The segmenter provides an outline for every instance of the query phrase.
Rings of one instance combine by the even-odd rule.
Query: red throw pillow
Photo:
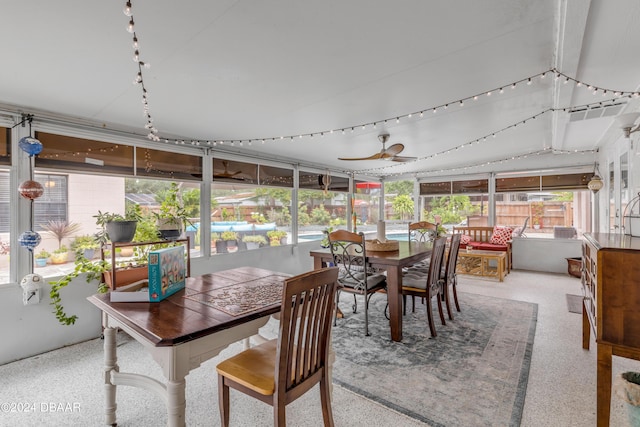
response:
[[[511,227],[499,226],[494,226],[493,233],[489,242],[493,244],[503,245],[507,245],[510,240],[511,240],[513,231]]]
[[[466,245],[467,244],[471,242],[471,236],[462,234],[460,240],[460,244]]]

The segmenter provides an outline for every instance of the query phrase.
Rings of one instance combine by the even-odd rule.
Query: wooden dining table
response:
[[[266,324],[270,316],[280,311],[284,281],[291,275],[252,267],[241,267],[186,279],[186,288],[160,302],[111,302],[109,294],[96,294],[87,299],[102,311],[104,334],[104,372],[106,425],[116,425],[116,389],[118,385],[136,386],[156,393],[167,403],[168,426],[184,426],[186,404],[185,391],[187,374],[205,361],[214,357],[231,344],[258,334],[258,329]],[[160,366],[167,382],[162,383],[155,379],[134,373],[121,372],[117,359],[116,330],[121,329],[142,344]],[[216,397],[209,397],[213,403]]]
[[[387,279],[387,296],[389,304],[390,329],[392,341],[402,341],[402,269],[412,265],[430,256],[432,249],[432,243],[400,241],[398,250],[392,251],[367,251],[367,257],[369,262],[372,267],[382,269],[386,271]],[[319,269],[325,267],[327,263],[332,262],[332,256],[330,250],[328,249],[311,250],[310,253],[314,260],[314,269]]]

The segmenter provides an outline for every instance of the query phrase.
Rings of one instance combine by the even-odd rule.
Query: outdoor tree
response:
[[[479,212],[479,207],[472,204],[469,197],[465,195],[449,195],[451,196],[435,197],[430,201],[430,209],[427,216],[427,220],[434,221],[434,216],[439,215],[442,220],[442,224],[456,224],[462,221],[466,216],[475,214]]]
[[[409,195],[399,195],[393,199],[392,204],[393,209],[395,213],[399,215],[400,219],[404,220],[406,219],[410,219],[413,214],[414,210],[414,203],[412,199]]]
[[[407,180],[403,180],[401,181],[397,181],[385,182],[384,187],[385,194],[390,194],[388,195],[394,194],[398,196],[402,195],[406,195],[411,196],[413,193],[413,188],[414,184],[413,181]]]

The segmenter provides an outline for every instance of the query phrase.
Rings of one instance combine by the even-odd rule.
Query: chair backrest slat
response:
[[[434,283],[436,283],[440,280],[441,272],[446,244],[446,237],[443,237],[436,239],[432,250],[431,259],[429,267],[427,289],[428,291]]]
[[[278,390],[287,391],[302,383],[326,366],[328,355],[328,340],[334,311],[338,272],[338,268],[333,267],[312,271],[286,280],[284,285],[281,311],[276,373],[276,386]]]
[[[449,283],[452,278],[455,274],[458,255],[461,237],[463,235],[456,233],[451,237],[451,241],[449,251],[445,272],[445,279]]]

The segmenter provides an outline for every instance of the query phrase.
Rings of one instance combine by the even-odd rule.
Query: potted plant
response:
[[[269,239],[271,247],[272,246],[278,246],[282,244],[286,244],[287,242],[286,241],[287,235],[286,231],[280,230],[272,230],[267,232],[267,236]]]
[[[34,255],[35,259],[36,266],[41,267],[42,267],[46,266],[48,258],[52,255],[50,253],[43,249],[42,250]]]
[[[221,239],[220,233],[215,232],[211,232],[211,241],[215,246],[217,255],[218,254],[223,253],[227,253],[227,245],[225,241]]]
[[[98,211],[98,214],[93,216],[96,220],[96,224],[102,229],[96,235],[96,240],[100,243],[106,243],[107,241],[118,242],[131,242],[135,234],[138,220],[140,219],[139,206],[138,208],[128,209],[125,215],[107,212]]]
[[[265,237],[261,235],[245,235],[242,241],[246,243],[247,249],[256,249],[267,244],[267,241]]]
[[[62,244],[63,239],[68,237],[79,231],[81,228],[81,224],[66,221],[54,220],[50,220],[43,227],[46,231],[54,236],[57,240],[59,249],[63,247]]]
[[[534,229],[540,229],[542,222],[542,218],[544,211],[544,206],[542,202],[532,202],[531,205],[532,224]]]
[[[68,248],[64,245],[62,245],[51,254],[51,263],[54,264],[63,264],[67,262],[68,262]]]
[[[232,231],[228,230],[221,233],[221,239],[226,242],[227,250],[228,251],[232,248],[237,248],[238,244],[237,240],[238,238],[238,234],[234,231]]]
[[[99,249],[99,245],[94,236],[86,235],[82,235],[75,238],[71,245],[71,249],[77,256],[81,254],[88,259],[93,259],[95,255],[95,250]]]
[[[184,228],[191,223],[188,216],[181,199],[180,190],[177,183],[172,182],[160,207],[159,211],[153,213],[157,221],[158,230],[161,238],[166,239],[171,239],[180,237]]]

